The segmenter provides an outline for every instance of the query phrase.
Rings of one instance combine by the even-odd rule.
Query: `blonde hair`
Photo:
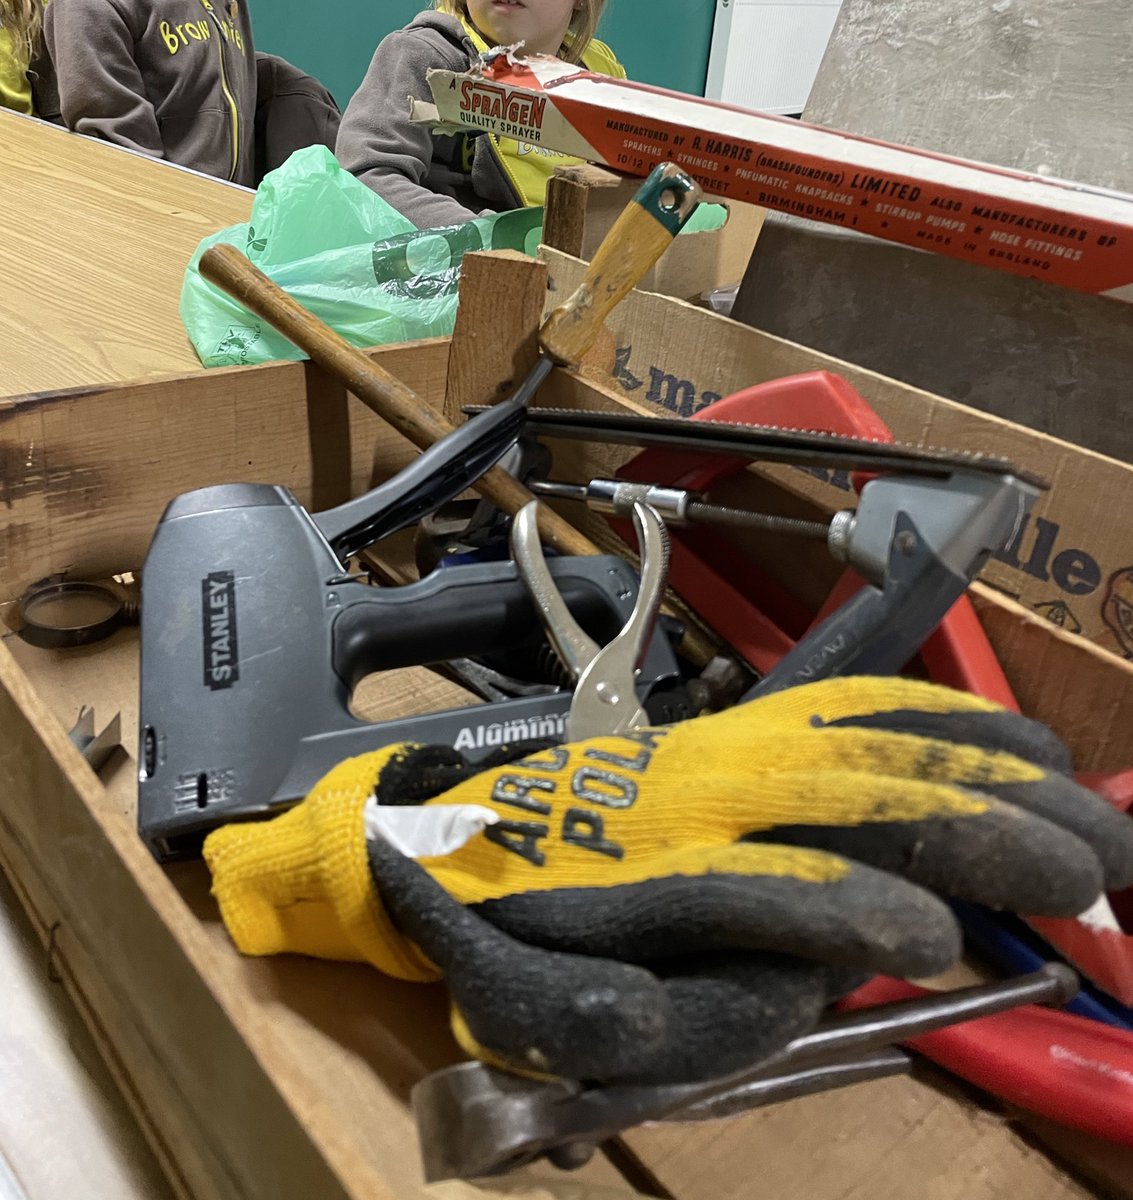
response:
[[[570,24],[563,50],[563,57],[570,62],[579,62],[596,33],[605,0],[579,0]],[[435,8],[440,11],[472,23],[465,0],[435,0]],[[35,0],[22,0],[30,5]],[[6,1],[0,0],[0,6]]]
[[[28,61],[34,58],[40,34],[42,9],[41,0],[0,0],[0,28],[10,31],[16,50],[22,52]]]

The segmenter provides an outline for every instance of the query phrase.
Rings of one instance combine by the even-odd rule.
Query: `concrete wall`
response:
[[[775,214],[768,219],[737,301],[736,317],[946,396],[1118,457],[1133,460],[1133,308]],[[805,113],[808,121],[903,144],[1133,192],[1133,8],[1119,0],[846,0]]]

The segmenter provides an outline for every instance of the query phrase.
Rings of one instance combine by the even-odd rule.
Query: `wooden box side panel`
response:
[[[0,726],[4,731],[0,762],[0,855],[37,925],[53,930],[53,955],[101,1044],[112,1046],[111,1065],[152,1110],[144,1124],[162,1130],[158,1151],[182,1191],[234,1200],[252,1195],[338,1198],[347,1195],[317,1152],[203,974],[204,947],[200,928],[184,909],[169,881],[153,866],[124,815],[110,805],[106,794],[5,648],[0,645]]]
[[[1071,748],[1079,770],[1117,773],[1133,766],[1133,662],[1120,659],[1083,638],[1059,629],[1026,607],[979,583],[970,590],[976,610],[1023,711],[1056,729]]]
[[[316,511],[338,504],[409,461],[415,451],[376,415],[310,363],[273,363],[251,368],[230,368],[120,386],[13,398],[0,404],[0,601],[17,597],[27,585],[51,573],[66,571],[76,578],[100,578],[140,567],[161,512],[174,495],[200,487],[227,482],[279,483],[292,487],[301,501]],[[449,344],[447,338],[371,351],[373,358],[416,390],[427,404],[441,403]]]

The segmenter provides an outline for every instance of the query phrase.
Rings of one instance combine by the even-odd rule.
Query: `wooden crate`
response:
[[[10,637],[0,649],[0,859],[180,1195],[231,1200],[383,1200],[416,1195],[421,1179],[407,1092],[421,1075],[454,1059],[442,988],[398,983],[362,966],[297,959],[249,960],[237,956],[220,924],[201,863],[159,868],[134,833],[137,637],[124,630],[102,645],[72,652],[37,651]],[[3,478],[6,515],[0,534],[2,597],[11,600],[30,582],[56,570],[91,579],[140,567],[154,526],[168,498],[190,488],[237,480],[284,483],[315,509],[359,492],[409,459],[412,451],[365,409],[310,365],[273,364],[0,403],[0,439],[7,462],[27,465]],[[1076,1172],[1089,1169],[1113,1191],[1128,1165],[1080,1161],[1072,1173],[1035,1148],[1031,1135],[935,1076],[885,1081],[767,1109],[722,1126],[637,1129],[577,1177],[583,1183],[627,1186],[686,1200],[739,1200],[759,1191],[787,1200],[827,1200],[856,1195],[981,1200],[1007,1195],[1049,1200],[1089,1196]],[[440,409],[489,396],[527,367],[544,286],[511,287],[512,276],[545,269],[505,257],[468,262],[465,302],[454,338],[374,351],[374,357]],[[1072,719],[1081,706],[1106,706],[1133,719],[1133,668],[984,591],[980,605],[1013,682],[1097,767],[1109,752]],[[93,703],[101,720],[121,710],[128,752],[100,782],[64,734],[80,703]],[[384,683],[370,711],[392,715],[452,703],[452,689],[418,668]],[[592,363],[586,376],[555,374],[544,398],[549,404],[594,407],[626,405],[623,393],[595,379],[609,364]],[[562,457],[564,468],[584,472],[610,456],[595,454],[586,461]]]

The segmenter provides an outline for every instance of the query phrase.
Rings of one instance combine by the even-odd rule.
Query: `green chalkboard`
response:
[[[429,5],[418,0],[335,0],[326,6],[309,4],[309,0],[251,0],[256,48],[283,56],[321,80],[344,108],[365,73],[375,47],[386,34],[406,24],[418,12]],[[626,67],[630,79],[703,95],[715,0],[609,0],[600,31]]]

